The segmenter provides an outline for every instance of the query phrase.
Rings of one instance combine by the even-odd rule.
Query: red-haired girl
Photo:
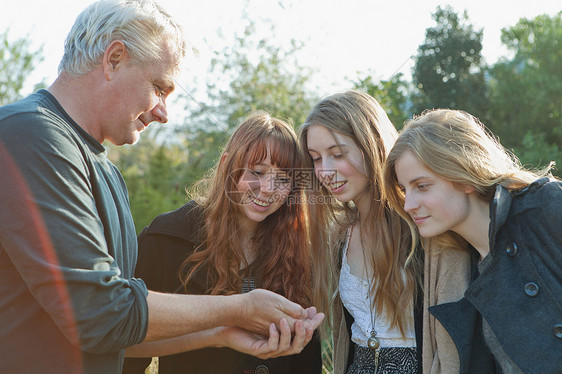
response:
[[[165,292],[186,292],[192,294],[231,295],[262,288],[276,292],[305,307],[310,306],[311,273],[305,209],[299,189],[295,188],[295,172],[303,166],[294,129],[288,124],[265,113],[258,113],[251,116],[238,126],[227,143],[219,161],[208,177],[196,184],[196,198],[175,211],[159,215],[139,236],[139,258],[136,275],[144,280],[150,289]],[[159,374],[176,373],[321,373],[322,366],[319,341],[315,339],[299,354],[265,360],[224,347],[198,349],[175,355],[159,357]],[[133,373],[134,360],[127,360],[125,372]],[[306,340],[310,340],[313,330],[306,331]],[[139,373],[144,372],[147,362],[143,361]],[[295,353],[290,349],[282,354]]]

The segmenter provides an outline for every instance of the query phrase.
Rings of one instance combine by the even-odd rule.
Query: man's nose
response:
[[[167,123],[168,121],[167,106],[165,100],[162,98],[160,98],[160,102],[152,109],[151,113],[153,117],[153,121],[156,121],[160,123]]]

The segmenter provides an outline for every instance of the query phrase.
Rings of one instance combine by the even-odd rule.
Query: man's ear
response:
[[[127,57],[127,52],[125,44],[120,40],[114,41],[107,47],[103,56],[103,60],[102,62],[104,74],[107,80],[111,80],[113,78],[113,74],[119,70]]]
[[[473,186],[465,185],[463,186],[462,187],[463,191],[467,194],[469,194],[475,191],[475,188]]]

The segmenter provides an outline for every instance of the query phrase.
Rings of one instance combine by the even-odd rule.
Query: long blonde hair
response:
[[[193,189],[197,201],[203,206],[205,221],[204,231],[206,236],[203,245],[184,261],[182,273],[185,286],[202,267],[206,271],[208,284],[212,287],[207,293],[214,294],[232,294],[240,292],[242,281],[239,271],[240,267],[247,268],[247,264],[239,238],[241,209],[229,193],[238,191],[236,185],[242,176],[245,165],[252,168],[267,157],[269,147],[271,163],[293,176],[294,171],[301,168],[302,156],[299,149],[296,135],[292,127],[283,121],[272,117],[268,113],[259,112],[250,116],[239,125],[225,146],[220,163]],[[261,277],[260,287],[274,291],[304,306],[310,306],[310,257],[305,206],[300,197],[303,191],[293,186],[286,202],[277,210],[260,223],[252,241],[259,249],[255,260]]]
[[[396,130],[377,101],[366,93],[355,91],[348,91],[327,97],[315,106],[300,129],[300,142],[304,152],[308,151],[307,141],[308,129],[312,126],[322,126],[331,132],[350,137],[360,149],[369,181],[368,188],[368,217],[361,217],[363,230],[361,237],[364,244],[365,258],[369,263],[375,280],[370,291],[377,314],[385,313],[392,327],[398,327],[403,335],[412,317],[407,311],[415,293],[418,278],[412,270],[418,267],[407,266],[407,262],[412,259],[413,247],[407,225],[395,211],[388,204],[382,181],[384,161],[397,135]],[[313,174],[314,187],[308,190],[310,218],[311,244],[313,258],[316,262],[313,277],[313,303],[329,316],[331,307],[337,286],[335,282],[339,278],[340,250],[342,242],[345,238],[344,230],[358,218],[356,207],[347,203],[343,204],[337,201]],[[307,167],[313,169],[312,159],[308,156],[305,161]]]
[[[445,179],[459,185],[472,186],[480,198],[488,202],[492,199],[497,185],[501,185],[510,190],[522,189],[541,176],[548,174],[553,163],[543,170],[535,171],[524,169],[515,155],[505,149],[477,118],[463,111],[444,109],[438,109],[425,112],[409,121],[405,125],[388,156],[385,167],[385,188],[388,192],[390,202],[408,223],[413,237],[417,238],[417,229],[411,218],[404,210],[404,195],[398,186],[395,165],[399,157],[406,151],[412,152],[422,165]],[[454,249],[467,248],[467,242],[454,232],[448,232],[424,241],[424,247],[436,251],[448,248]]]

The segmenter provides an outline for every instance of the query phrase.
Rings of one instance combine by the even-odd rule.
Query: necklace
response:
[[[371,302],[371,297],[370,293],[372,288],[370,286],[368,290],[369,309],[371,317],[371,321],[372,325],[371,335],[367,342],[368,347],[374,352],[375,357],[374,368],[376,373],[377,370],[380,351],[380,342],[377,337],[377,333],[375,327],[375,318],[376,314],[375,307],[374,303]]]
[[[372,321],[372,325],[371,336],[368,340],[368,347],[374,351],[378,351],[379,347],[380,347],[380,343],[377,337],[376,338],[377,334],[375,328],[375,323],[373,311],[371,309]]]
[[[376,369],[377,371],[380,351],[380,344],[375,327],[375,319],[376,315],[375,310],[375,306],[370,294],[371,290],[371,282],[374,282],[374,277],[369,277],[368,265],[366,259],[364,250],[361,244],[361,250],[363,257],[363,264],[369,285],[367,290],[367,294],[368,306],[371,318],[371,335],[368,339],[367,344],[370,349],[374,352],[375,356],[375,360],[374,367],[376,373]],[[353,231],[353,225],[349,235],[351,240],[351,235]]]

